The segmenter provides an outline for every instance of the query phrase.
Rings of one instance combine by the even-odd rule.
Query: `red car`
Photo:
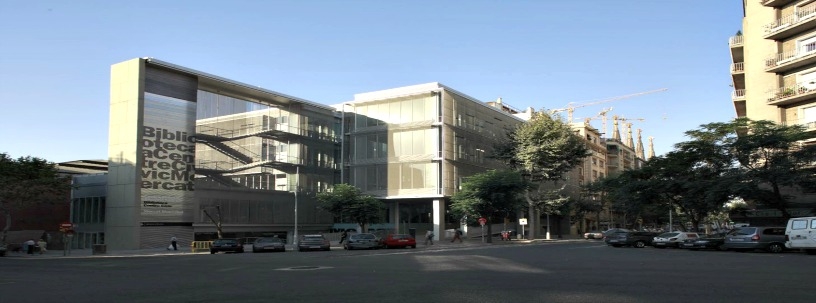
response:
[[[416,248],[416,240],[409,235],[405,234],[390,234],[380,240],[381,247],[388,248],[394,248],[398,247],[402,248],[407,247]]]

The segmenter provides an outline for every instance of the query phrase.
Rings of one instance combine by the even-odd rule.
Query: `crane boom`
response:
[[[571,102],[564,108],[550,110],[550,114],[565,111],[567,111],[568,115],[568,122],[572,122],[574,109],[605,103],[635,97],[644,95],[649,94],[661,92],[668,90],[668,87],[659,89],[648,91],[613,97],[592,102],[581,104],[575,105]]]

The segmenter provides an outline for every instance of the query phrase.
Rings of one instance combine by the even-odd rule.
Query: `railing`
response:
[[[767,69],[790,62],[802,57],[814,54],[816,54],[816,43],[811,43],[802,46],[799,48],[781,53],[776,54],[766,59],[765,65]]]
[[[816,121],[812,121],[803,119],[797,119],[799,120],[786,121],[782,121],[782,125],[788,126],[797,125],[801,125],[805,127],[805,130],[816,130]]]
[[[764,26],[766,36],[779,31],[796,25],[812,18],[816,15],[816,4],[812,4],[806,6],[800,7],[796,13],[784,16],[781,18],[771,23]]]
[[[729,42],[729,46],[732,47],[742,46],[744,42],[743,36],[741,35],[738,35],[730,37]]]
[[[813,91],[806,86],[805,86],[800,83],[794,84],[796,85],[781,88],[769,91],[767,96],[768,96],[767,102],[769,103],[782,100]]]
[[[745,94],[746,90],[744,89],[737,89],[732,92],[732,100],[743,99],[745,98]]]
[[[732,74],[733,73],[740,73],[744,72],[744,64],[743,62],[739,62],[737,63],[732,63],[730,69]]]
[[[214,241],[192,241],[191,244],[191,252],[195,252],[199,250],[209,250],[213,242]]]

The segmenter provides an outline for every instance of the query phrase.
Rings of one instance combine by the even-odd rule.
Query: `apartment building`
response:
[[[803,125],[816,136],[816,0],[743,0],[744,16],[741,29],[729,39],[729,47],[732,59],[730,69],[733,88],[732,99],[737,117],[746,117],[753,120],[767,120],[786,125]],[[758,210],[747,213],[747,221],[777,223],[773,219],[782,216],[777,210]],[[788,190],[788,194],[808,198],[799,202],[806,203],[799,209],[791,209],[793,215],[809,213],[807,204],[813,204],[809,194]],[[802,143],[809,144],[816,141],[811,139]]]
[[[769,120],[784,124],[801,124],[816,131],[816,0],[762,0],[758,1],[744,0],[744,15],[742,29],[729,39],[732,61],[730,67],[734,89],[732,98],[737,116],[758,120]]]

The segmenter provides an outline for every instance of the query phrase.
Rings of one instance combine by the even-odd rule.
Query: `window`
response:
[[[796,230],[805,229],[807,226],[807,220],[794,220],[791,225],[791,229]],[[816,220],[813,221],[816,222]]]

